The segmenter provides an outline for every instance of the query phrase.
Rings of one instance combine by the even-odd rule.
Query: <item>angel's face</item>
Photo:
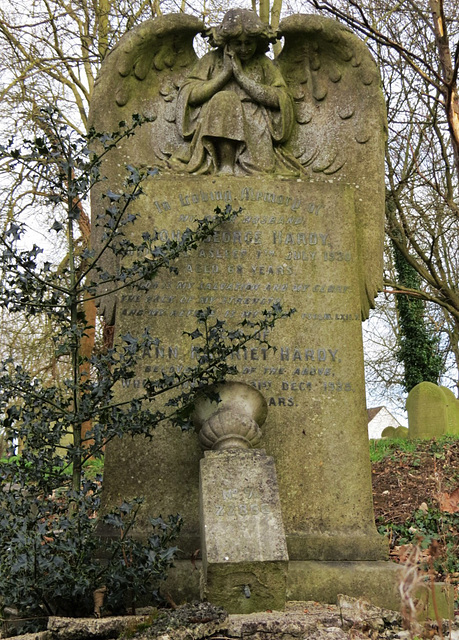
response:
[[[254,37],[246,35],[243,33],[236,38],[232,38],[228,43],[228,47],[230,51],[238,56],[241,61],[246,61],[251,59],[254,55],[257,49],[257,41]]]

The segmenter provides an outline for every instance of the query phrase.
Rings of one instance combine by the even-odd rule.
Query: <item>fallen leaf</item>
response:
[[[450,493],[446,492],[441,493],[437,496],[439,504],[440,510],[446,512],[450,513],[454,513],[459,512],[459,487]]]

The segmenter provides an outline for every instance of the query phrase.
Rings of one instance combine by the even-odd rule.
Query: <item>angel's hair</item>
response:
[[[268,25],[261,21],[255,12],[247,9],[238,8],[229,10],[224,16],[221,24],[215,27],[208,29],[205,34],[209,39],[211,46],[221,48],[225,46],[229,41],[240,36],[242,34],[256,38],[258,43],[257,50],[260,53],[264,53],[268,48],[270,43],[274,43],[277,38],[276,32]]]

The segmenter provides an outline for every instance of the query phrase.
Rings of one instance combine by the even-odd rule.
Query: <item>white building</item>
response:
[[[370,439],[377,439],[381,438],[381,434],[384,429],[389,426],[396,428],[403,425],[388,411],[386,407],[381,406],[379,407],[367,409],[368,419],[368,434]]]

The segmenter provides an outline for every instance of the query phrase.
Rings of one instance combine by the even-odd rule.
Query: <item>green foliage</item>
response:
[[[229,206],[195,223],[194,229],[186,229],[179,239],[160,244],[155,234],[145,233],[137,246],[128,234],[137,217],[133,208],[146,179],[154,179],[156,172],[127,166],[124,188],[118,193],[105,189],[105,213],[96,223],[101,245],[96,252],[81,244],[78,234],[84,203],[94,185],[102,182],[101,162],[109,152],[143,122],[135,115],[132,124],[120,123],[120,132],[80,137],[70,130],[57,112],[49,108],[42,114],[42,128],[47,134],[16,147],[12,140],[0,152],[12,170],[28,176],[32,193],[43,193],[43,203],[52,207],[55,217],[50,231],[67,239],[68,257],[59,267],[46,258],[41,247],[27,248],[23,241],[25,225],[13,220],[0,240],[0,305],[13,314],[48,318],[57,329],[54,339],[55,358],[65,361],[68,373],[63,382],[40,379],[11,358],[0,363],[0,411],[3,432],[8,435],[11,457],[0,460],[0,589],[3,607],[17,608],[28,621],[24,628],[36,629],[47,615],[86,615],[93,610],[93,591],[104,588],[107,606],[115,613],[134,608],[137,601],[147,595],[151,601],[158,597],[158,587],[173,561],[175,547],[171,544],[182,524],[179,516],[151,519],[151,534],[146,542],[130,537],[142,500],[121,504],[117,510],[105,516],[104,521],[116,534],[101,556],[96,517],[100,502],[100,483],[86,472],[87,465],[97,466],[106,444],[116,437],[142,435],[149,438],[157,425],[168,419],[189,429],[193,400],[199,390],[237,372],[236,366],[227,363],[228,357],[254,339],[270,347],[265,337],[278,319],[290,315],[277,306],[264,313],[260,321],[229,329],[208,308],[197,313],[196,329],[188,334],[196,359],[183,373],[165,374],[151,381],[132,400],[117,401],[116,386],[135,377],[137,364],[160,344],[146,329],[141,335],[123,334],[113,346],[84,356],[81,347],[89,329],[84,305],[109,291],[119,291],[127,287],[143,291],[146,280],[152,280],[161,268],[177,273],[176,258],[184,252],[192,251],[221,224],[236,216]],[[129,255],[128,265],[108,271],[107,265],[120,265]],[[99,154],[90,151],[90,144],[98,146]],[[89,430],[83,434],[81,426],[90,424]],[[166,402],[156,403],[166,393]]]
[[[404,451],[405,452],[411,453],[415,451],[417,446],[417,442],[412,440],[393,438],[395,439],[390,439],[370,440],[370,459],[372,463],[378,462],[388,457],[391,457],[396,452]]]
[[[404,388],[408,392],[419,383],[425,381],[437,384],[444,369],[443,360],[439,351],[439,339],[427,327],[425,317],[425,302],[420,298],[413,295],[397,294],[396,303],[398,309],[400,334],[397,355],[397,359],[404,364]],[[396,269],[400,285],[413,290],[419,290],[421,281],[418,272],[408,263],[403,255],[393,243],[393,251]]]
[[[126,607],[135,608],[135,599],[147,596],[158,599],[159,584],[172,564],[176,549],[170,543],[180,530],[181,518],[169,516],[167,523],[160,518],[151,519],[151,534],[143,543],[128,536],[129,532],[135,521],[141,500],[123,504],[114,512],[104,517],[104,521],[118,534],[104,549],[103,558],[98,557],[99,546],[97,512],[100,501],[99,482],[83,481],[80,492],[68,488],[68,477],[55,474],[44,479],[40,470],[34,465],[26,467],[24,457],[20,457],[14,463],[4,462],[0,466],[3,491],[0,495],[0,581],[3,607],[16,607],[25,621],[20,627],[22,631],[32,630],[42,627],[48,615],[90,615],[94,610],[93,591],[103,587],[106,591],[105,606],[115,613],[125,613]],[[60,484],[58,488],[51,492],[52,487]]]
[[[372,463],[380,462],[386,458],[391,458],[402,453],[408,454],[411,463],[417,459],[410,454],[414,454],[418,451],[420,444],[423,448],[427,445],[425,440],[419,440],[395,439],[388,439],[370,440],[370,459]],[[433,454],[438,459],[445,459],[445,447],[458,441],[459,436],[451,435],[446,435],[428,442],[428,447],[427,451]]]
[[[459,572],[459,513],[447,513],[430,507],[427,511],[417,510],[409,520],[400,525],[389,523],[380,524],[377,529],[381,534],[389,536],[394,545],[419,544],[422,549],[436,550],[432,555],[433,569],[441,575],[446,575]]]

